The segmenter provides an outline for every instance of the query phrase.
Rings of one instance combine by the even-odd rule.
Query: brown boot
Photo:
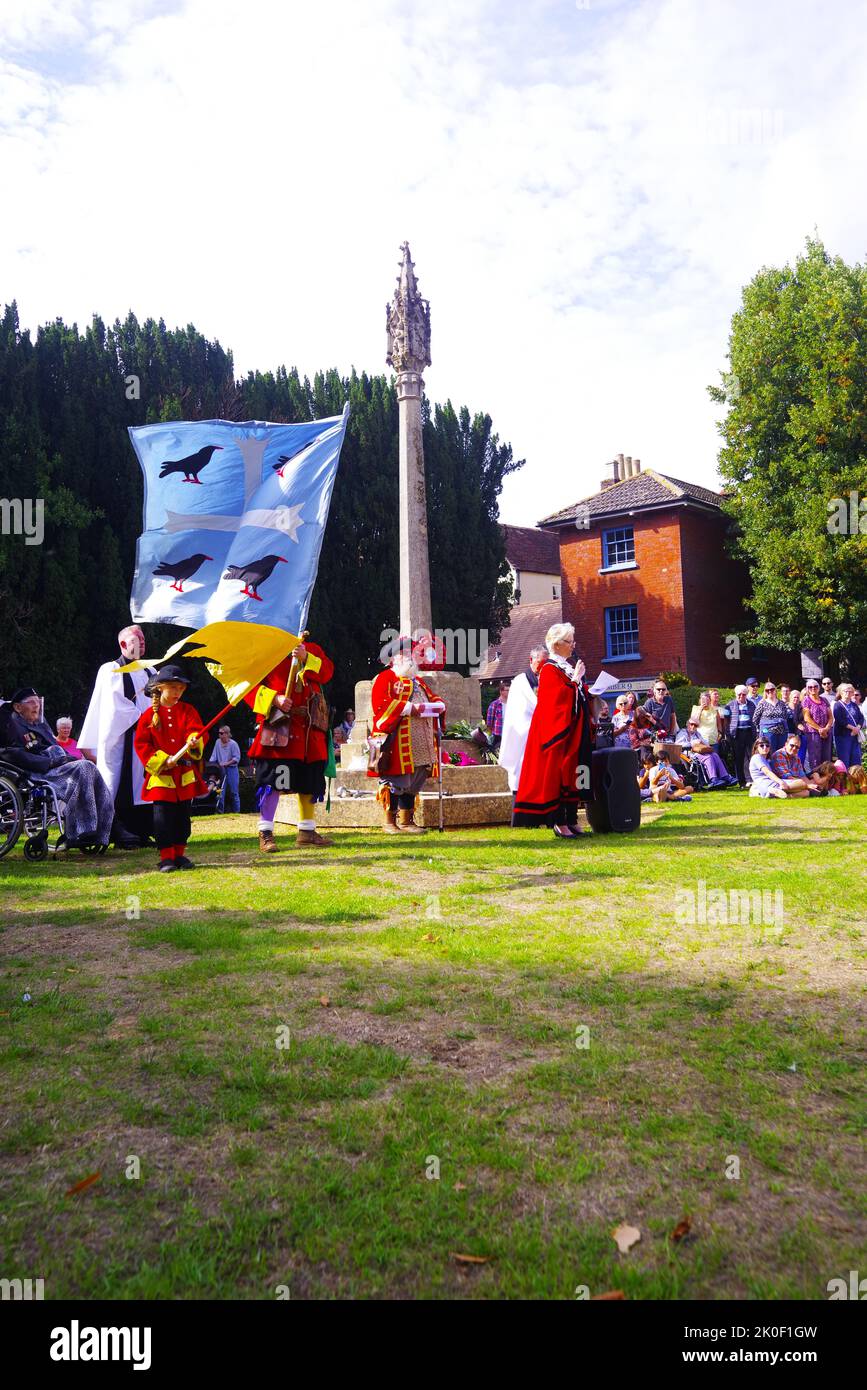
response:
[[[397,834],[396,814],[395,809],[387,802],[383,804],[383,815],[382,830],[386,833],[393,834]]]
[[[400,833],[421,834],[426,833],[424,829],[414,823],[412,808],[399,808],[397,814],[397,826]]]
[[[273,832],[269,830],[260,830],[258,833],[260,851],[267,853],[272,853],[277,852],[278,847]]]
[[[319,834],[316,830],[303,829],[299,829],[296,842],[298,846],[321,846],[326,847],[332,845],[332,840]]]

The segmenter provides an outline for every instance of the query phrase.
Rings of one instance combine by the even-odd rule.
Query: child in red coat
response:
[[[195,867],[185,853],[191,830],[189,804],[194,797],[206,794],[207,789],[200,771],[204,751],[203,722],[196,709],[181,700],[189,680],[178,665],[166,662],[149,684],[148,691],[153,694],[153,709],[140,717],[134,737],[135,750],[145,769],[146,776],[142,794],[145,801],[153,803],[154,831],[160,857],[160,872],[168,872]]]

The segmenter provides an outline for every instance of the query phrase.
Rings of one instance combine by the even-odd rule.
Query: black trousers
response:
[[[179,845],[186,845],[191,835],[191,820],[187,802],[153,802],[154,835],[159,849],[170,848]]]
[[[746,769],[752,746],[755,740],[755,733],[752,728],[736,730],[733,737],[735,772],[738,782],[741,786],[746,785],[747,776]]]
[[[112,837],[136,836],[144,841],[153,835],[153,821],[151,804],[135,805],[132,780],[133,740],[135,726],[125,731],[120,779],[115,799],[115,819],[112,829]],[[129,679],[128,674],[124,679]]]

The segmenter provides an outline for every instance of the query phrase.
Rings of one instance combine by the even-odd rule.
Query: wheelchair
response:
[[[37,774],[26,772],[4,758],[0,749],[0,858],[10,852],[22,834],[25,838],[23,853],[28,862],[41,862],[52,856],[63,855],[68,849],[65,825],[65,808],[52,781]],[[105,852],[105,845],[78,845],[84,854],[101,854]],[[56,840],[49,842],[50,832],[56,828],[60,833]]]

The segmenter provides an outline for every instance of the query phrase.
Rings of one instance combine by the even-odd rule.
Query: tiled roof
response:
[[[475,674],[483,680],[493,680],[507,677],[512,678],[527,668],[530,648],[544,645],[545,634],[552,625],[562,621],[562,609],[560,600],[542,604],[515,605],[510,612],[510,625],[504,629],[500,641],[488,648],[485,659]]]
[[[690,501],[719,508],[721,504],[721,494],[699,485],[673,478],[650,469],[644,469],[639,474],[621,481],[579,501],[585,507],[590,519],[626,512]],[[574,522],[578,501],[570,506],[546,517],[538,525],[543,526]]]
[[[559,545],[557,538],[553,533],[534,528],[505,525],[502,528],[504,534],[507,560],[516,570],[560,575]]]

